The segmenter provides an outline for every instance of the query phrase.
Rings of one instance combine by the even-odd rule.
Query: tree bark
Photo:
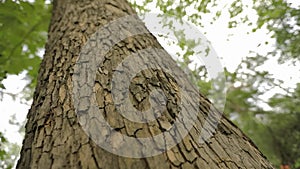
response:
[[[135,14],[135,12],[125,0],[54,0],[52,21],[49,30],[49,36],[44,57],[39,71],[38,82],[34,96],[32,106],[27,117],[26,132],[20,158],[17,165],[17,169],[32,168],[40,168],[44,169],[51,168],[102,168],[107,169],[122,168],[127,169],[155,168],[159,169],[166,168],[248,168],[273,168],[253,143],[234,125],[227,118],[222,118],[217,130],[211,138],[203,143],[199,143],[199,132],[208,113],[211,103],[199,93],[200,112],[198,118],[198,124],[194,126],[179,144],[164,153],[150,157],[140,158],[132,158],[122,157],[109,152],[98,146],[84,131],[78,120],[80,115],[76,114],[72,96],[74,67],[82,49],[92,35],[101,27],[114,20],[127,15]],[[166,97],[170,100],[167,104],[163,114],[159,119],[146,124],[135,123],[119,115],[113,104],[110,86],[113,70],[128,56],[138,51],[152,47],[162,49],[157,40],[149,33],[132,36],[118,43],[105,56],[105,62],[100,65],[101,69],[96,74],[94,89],[99,110],[111,126],[121,133],[133,137],[148,137],[156,135],[166,130],[174,123],[174,119],[180,110],[176,106],[180,99],[174,86],[172,77],[160,70],[151,69],[140,72],[130,84],[130,94],[134,107],[142,111],[148,109],[150,105],[148,100],[150,91],[157,87],[164,91]],[[158,62],[174,68],[175,73],[182,74],[166,51],[161,58],[151,62]],[[127,29],[129,35],[133,35],[135,25],[124,25]],[[141,29],[146,29],[142,22],[138,22]],[[141,64],[150,64],[146,60]],[[87,104],[92,101],[88,99]]]

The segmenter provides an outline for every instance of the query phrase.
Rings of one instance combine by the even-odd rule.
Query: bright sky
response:
[[[272,49],[272,45],[274,45],[274,41],[270,40],[266,29],[259,30],[254,33],[247,34],[249,28],[246,26],[240,26],[235,29],[228,29],[227,26],[228,20],[224,14],[218,21],[211,25],[209,23],[205,23],[206,38],[211,41],[212,45],[219,56],[223,58],[222,62],[229,70],[233,71],[240,62],[242,58],[246,56],[251,50],[263,53]],[[12,142],[22,143],[22,137],[18,133],[18,128],[12,125],[8,122],[12,115],[16,114],[17,120],[21,122],[25,120],[28,111],[30,107],[30,105],[20,104],[20,99],[13,100],[10,96],[4,95],[3,99],[0,103],[1,116],[0,121],[0,131],[5,132],[5,136]],[[275,59],[268,61],[264,68],[267,69],[277,78],[285,81],[287,86],[293,86],[295,83],[300,81],[299,73],[299,68],[287,65],[278,65]],[[4,82],[6,88],[7,88],[5,92],[17,93],[26,85],[26,81],[24,79],[24,74],[17,76],[9,76]],[[249,9],[248,13],[253,13],[254,21],[256,17],[253,12]],[[269,45],[263,45],[266,40],[269,40]],[[234,34],[230,36],[227,42],[228,34]],[[259,47],[256,46],[261,43],[263,44]],[[299,3],[300,5],[300,1],[294,1]],[[204,31],[201,27],[200,30]]]
[[[19,98],[14,98],[10,96],[6,95],[4,95],[3,99],[0,103],[0,111],[1,115],[0,122],[0,130],[1,132],[5,132],[5,135],[10,142],[15,142],[21,144],[23,138],[18,132],[19,129],[18,126],[13,125],[9,123],[9,121],[15,113],[16,115],[16,119],[18,122],[22,122],[26,119],[26,115],[30,107],[29,105],[25,104],[21,104],[21,99]],[[16,94],[22,91],[26,84],[26,82],[24,79],[25,75],[24,74],[20,74],[19,76],[14,75],[8,76],[8,78],[3,81],[4,84],[6,88],[5,92],[7,93],[11,93]]]

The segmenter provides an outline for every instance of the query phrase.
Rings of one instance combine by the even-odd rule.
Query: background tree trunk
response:
[[[114,168],[156,168],[160,169],[167,168],[272,168],[272,166],[249,139],[234,125],[225,118],[222,119],[214,136],[203,144],[198,143],[200,127],[208,113],[209,101],[203,97],[199,95],[201,109],[198,127],[193,127],[187,136],[178,145],[164,153],[156,156],[144,158],[127,158],[115,155],[104,150],[92,141],[83,130],[79,123],[75,111],[72,98],[72,76],[75,64],[81,50],[91,35],[100,27],[120,17],[136,13],[125,0],[54,0],[53,14],[49,31],[49,37],[44,58],[42,62],[32,106],[27,117],[26,132],[20,158],[16,167],[20,169],[29,168],[103,168],[107,169]],[[110,78],[115,67],[127,56],[137,51],[151,47],[162,48],[154,37],[149,33],[142,35],[132,36],[114,46],[106,56],[108,58],[102,66],[104,73],[99,71],[96,75],[97,79],[94,88],[98,105],[109,123],[123,134],[134,137],[145,137],[157,134],[164,131],[168,125],[172,125],[173,117],[180,111],[176,109],[176,104],[179,99],[177,95],[170,95],[165,96],[176,101],[168,104],[165,119],[161,118],[150,125],[137,125],[119,116],[112,105],[111,94],[109,87]],[[137,89],[133,82],[130,87],[134,105],[137,109],[144,110],[149,107],[149,103],[138,97],[141,90],[145,94],[155,86],[153,81],[161,82],[161,88],[170,93],[175,92],[171,84],[172,78],[158,70],[151,70],[141,73],[139,78],[146,79],[146,73],[154,80],[149,82],[150,88]],[[171,67],[177,65],[166,53],[160,61]],[[128,29],[130,34],[134,34],[133,29]],[[148,96],[141,96],[147,99]],[[179,71],[177,67],[174,71]]]

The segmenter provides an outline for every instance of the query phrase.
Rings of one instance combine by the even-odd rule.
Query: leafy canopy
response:
[[[12,1],[14,0],[6,0],[0,2],[0,73],[0,88],[4,88],[3,84],[1,83],[3,79],[5,79],[8,74],[15,74],[17,75],[23,71],[27,71],[29,76],[32,81],[32,86],[36,85],[36,78],[39,66],[41,59],[39,54],[44,47],[47,37],[47,29],[49,24],[50,18],[50,13],[51,7],[46,4],[44,0],[38,0],[31,2],[20,0]]]

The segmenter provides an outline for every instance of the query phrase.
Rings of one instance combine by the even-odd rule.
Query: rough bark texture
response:
[[[199,94],[200,110],[198,118],[199,122],[179,144],[165,153],[152,157],[138,159],[121,157],[108,152],[96,145],[86,134],[78,122],[72,99],[72,79],[73,69],[82,47],[97,29],[111,21],[123,16],[134,13],[129,4],[124,0],[54,0],[53,16],[49,30],[49,38],[46,48],[46,52],[40,70],[33,103],[27,117],[26,132],[20,159],[17,166],[18,169],[33,168],[52,169],[61,168],[102,168],[106,169],[123,168],[131,169],[154,168],[160,169],[169,168],[182,168],[186,169],[193,168],[273,168],[253,143],[235,126],[225,118],[222,119],[214,136],[201,145],[198,141],[200,129],[207,115],[210,102]],[[128,38],[114,46],[106,56],[106,60],[101,66],[102,71],[98,71],[94,88],[99,108],[109,123],[121,133],[133,137],[148,137],[162,132],[170,127],[179,110],[176,105],[179,99],[176,88],[172,82],[172,77],[159,70],[146,70],[137,75],[130,86],[131,95],[134,106],[141,111],[149,108],[148,93],[152,88],[159,87],[166,93],[166,97],[171,101],[167,103],[167,108],[161,118],[148,124],[136,124],[118,115],[112,103],[110,87],[110,79],[113,69],[127,56],[139,50],[151,47],[162,48],[151,34],[145,34]],[[153,62],[160,62],[175,68],[176,64],[167,53],[161,59]],[[127,25],[129,34],[134,30]],[[173,71],[180,71],[177,67]]]

